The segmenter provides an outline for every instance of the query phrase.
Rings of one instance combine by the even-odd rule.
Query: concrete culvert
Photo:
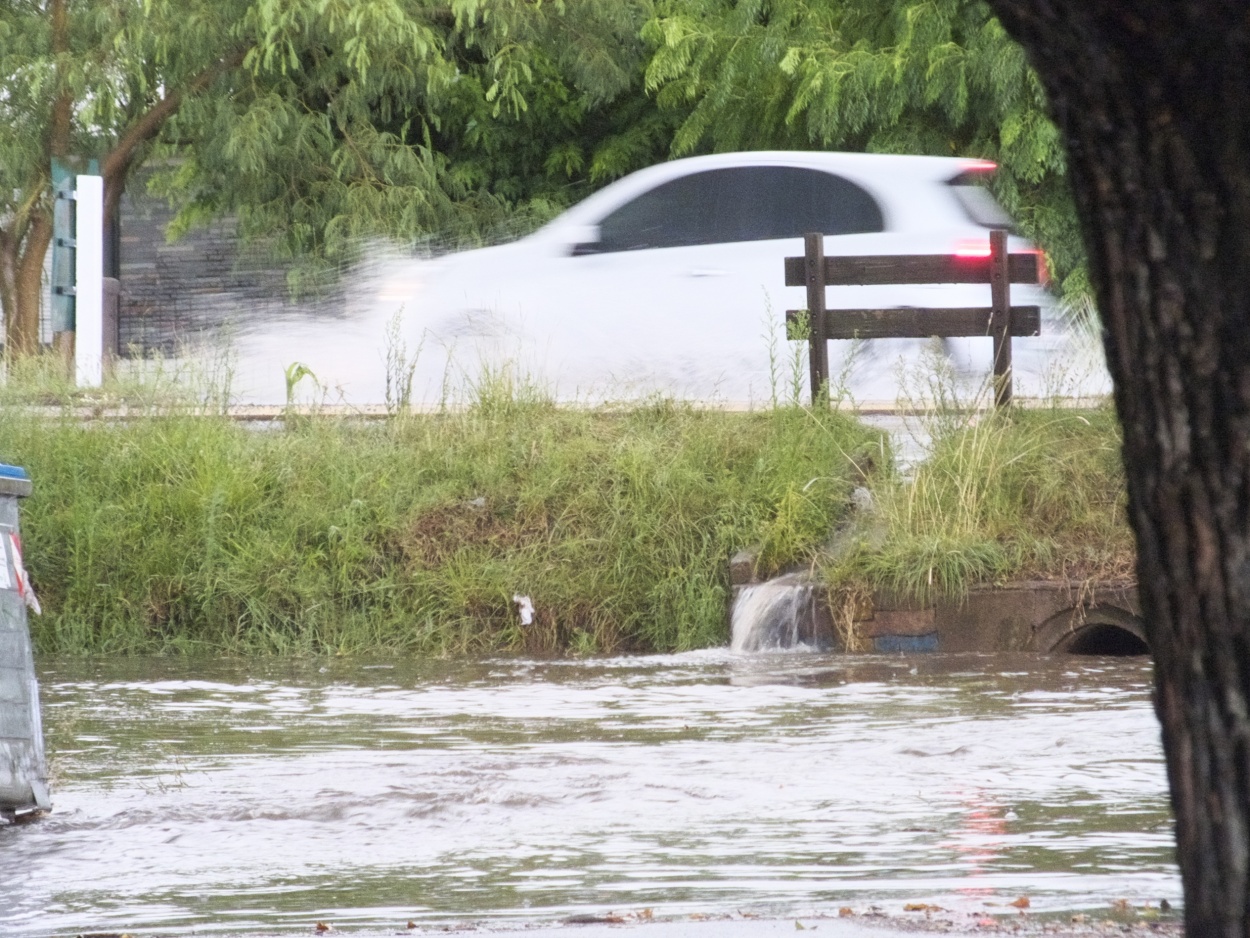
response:
[[[1141,618],[1127,610],[1112,606],[1099,606],[1085,609],[1074,607],[1053,616],[1039,627],[1035,634],[1033,648],[1045,652],[1097,656],[1136,656],[1149,654],[1150,650]]]
[[[1149,654],[1149,646],[1142,638],[1130,631],[1117,625],[1105,624],[1094,624],[1078,630],[1055,650],[1069,654],[1099,656],[1136,656]]]

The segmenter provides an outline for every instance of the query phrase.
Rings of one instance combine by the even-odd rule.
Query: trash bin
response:
[[[27,617],[28,609],[38,610],[38,603],[22,563],[19,523],[18,499],[31,495],[33,485],[22,468],[0,463],[0,822],[14,820],[18,815],[50,808],[38,689]]]

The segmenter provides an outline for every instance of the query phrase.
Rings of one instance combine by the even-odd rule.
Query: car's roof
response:
[[[836,173],[871,190],[880,198],[905,206],[909,198],[907,190],[923,189],[951,180],[967,170],[993,168],[993,164],[984,160],[962,157],[807,151],[742,151],[684,158],[657,164],[630,174],[599,190],[568,210],[558,221],[562,223],[581,223],[594,220],[603,213],[669,180],[699,172],[724,168],[759,166],[786,166],[803,167]]]
[[[640,171],[636,175],[656,173],[680,175],[699,170],[738,166],[767,165],[811,166],[829,170],[838,170],[887,175],[905,174],[913,178],[923,177],[944,181],[966,169],[991,167],[990,162],[973,158],[894,154],[815,151],[741,151],[683,158],[659,164]]]

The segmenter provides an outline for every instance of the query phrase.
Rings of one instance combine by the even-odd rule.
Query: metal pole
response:
[[[74,349],[76,382],[79,387],[99,387],[102,383],[103,357],[103,251],[104,228],[103,207],[103,180],[101,176],[79,175],[77,179],[76,222],[75,344]]]
[[[66,378],[73,372],[73,351],[75,258],[74,185],[75,175],[70,166],[54,157],[51,162],[51,175],[55,194],[53,212],[53,238],[51,246],[51,261],[50,282],[51,304],[50,315],[53,346],[63,363]]]

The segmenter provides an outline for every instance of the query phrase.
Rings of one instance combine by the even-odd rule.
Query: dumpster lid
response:
[[[0,463],[0,478],[20,479],[24,480],[30,478],[23,467],[8,464]]]

